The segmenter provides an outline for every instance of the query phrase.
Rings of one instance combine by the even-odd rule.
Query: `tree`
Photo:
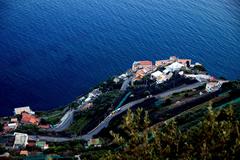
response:
[[[143,117],[143,109],[138,109],[134,114],[130,109],[125,117],[121,127],[123,130],[122,134],[110,133],[114,138],[113,142],[119,146],[116,149],[107,153],[101,159],[174,159],[239,159],[240,151],[240,140],[239,123],[234,114],[232,107],[229,107],[220,111],[215,111],[209,106],[208,113],[204,119],[195,126],[184,132],[180,130],[175,121],[166,122],[160,125],[156,125],[152,127],[149,127],[150,122],[146,111]]]

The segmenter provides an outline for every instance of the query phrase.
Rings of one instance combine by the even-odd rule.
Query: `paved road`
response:
[[[129,83],[132,81],[133,77],[130,77],[126,79],[123,83],[121,87],[120,91],[127,91],[125,90],[129,87]]]
[[[61,118],[60,123],[59,123],[53,128],[48,129],[48,131],[60,132],[63,131],[69,127],[73,121],[74,115],[75,110],[71,109],[70,110],[66,112],[64,116]]]
[[[72,138],[60,137],[56,137],[38,136],[30,136],[30,138],[35,139],[37,138],[43,140],[50,142],[61,142],[75,140],[82,139],[87,140],[91,139],[94,135],[98,134],[100,131],[108,126],[110,121],[115,117],[123,112],[136,105],[137,104],[141,103],[150,98],[142,98],[135,101],[129,103],[122,106],[120,111],[116,112],[118,113],[108,115],[99,125],[85,135],[84,135],[77,137]],[[206,82],[199,82],[189,85],[184,85],[167,91],[153,96],[154,97],[158,99],[158,98],[162,98],[170,95],[184,91],[193,89],[203,85]]]
[[[89,139],[93,136],[99,133],[102,129],[107,127],[108,126],[110,121],[116,116],[127,110],[132,107],[136,105],[137,104],[141,103],[150,98],[143,98],[138,100],[137,100],[124,105],[125,106],[122,106],[120,111],[114,114],[111,114],[106,117],[101,123],[87,134],[82,136],[82,139],[88,140]],[[181,86],[177,88],[172,89],[162,93],[158,94],[152,97],[158,98],[157,99],[165,97],[171,95],[175,93],[177,93],[188,90],[199,87],[205,83],[197,83],[190,85]]]

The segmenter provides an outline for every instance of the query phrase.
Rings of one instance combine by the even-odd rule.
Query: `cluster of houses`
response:
[[[3,126],[3,130],[4,131],[0,132],[0,135],[3,135],[11,132],[17,129],[17,127],[21,125],[30,124],[38,126],[39,128],[46,129],[50,128],[50,125],[48,124],[40,124],[40,118],[35,115],[35,112],[32,111],[29,106],[26,106],[24,107],[15,108],[14,111],[14,116],[9,120],[4,121]]]
[[[48,149],[49,147],[49,146],[45,141],[37,140],[37,141],[30,138],[29,138],[28,134],[15,132],[14,135],[15,137],[13,145],[13,149],[19,151],[19,154],[22,155],[27,156],[31,154],[32,153],[25,149],[28,147],[33,148],[38,148],[38,149],[43,151],[44,150]]]
[[[227,82],[225,81],[217,80],[212,76],[205,74],[190,74],[184,73],[184,70],[190,70],[195,66],[201,66],[201,64],[199,63],[192,64],[192,60],[190,59],[180,59],[172,55],[169,59],[165,60],[161,60],[155,61],[154,65],[152,61],[144,60],[146,61],[136,61],[132,64],[132,68],[131,70],[134,75],[134,77],[133,81],[137,81],[140,80],[147,75],[151,75],[150,76],[151,79],[156,81],[157,85],[167,81],[168,80],[172,77],[174,72],[178,72],[179,74],[188,78],[192,78],[197,80],[200,82],[206,82],[206,91],[209,92],[213,92],[219,90],[224,82]]]
[[[151,74],[151,77],[156,79],[158,82],[159,83],[165,81],[171,77],[172,72],[178,71],[182,69],[180,68],[186,67],[190,67],[191,65],[191,59],[178,59],[177,57],[173,56],[166,60],[157,60],[154,65],[152,61],[135,61],[132,65],[132,71],[134,74],[134,80],[140,80],[145,76],[149,74]],[[157,69],[162,68],[163,68],[164,66],[165,70],[161,71]]]
[[[4,121],[3,124],[3,131],[1,132],[0,133],[1,136],[6,135],[9,133],[14,133],[13,135],[14,137],[12,147],[12,149],[17,150],[18,150],[20,155],[29,155],[29,152],[24,148],[28,147],[37,147],[43,150],[48,149],[48,145],[46,142],[42,141],[36,141],[29,139],[29,138],[28,134],[16,132],[13,132],[19,127],[19,126],[29,124],[38,126],[39,128],[46,129],[50,127],[50,125],[48,124],[40,124],[40,118],[35,115],[35,112],[32,111],[29,106],[26,106],[24,107],[15,108],[14,111],[14,116],[9,120]]]
[[[126,80],[128,78],[129,74],[127,71],[126,73],[124,73],[114,78],[113,81],[116,83],[118,83],[122,80]]]
[[[86,110],[92,107],[93,106],[93,102],[96,98],[102,94],[102,93],[98,87],[97,89],[95,89],[89,93],[88,94],[86,97],[82,97],[78,99],[78,103],[83,104],[81,105],[80,106],[80,110]]]

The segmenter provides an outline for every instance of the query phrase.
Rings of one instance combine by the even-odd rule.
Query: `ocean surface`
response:
[[[35,110],[45,110],[65,105],[80,95],[86,93],[89,89],[110,76],[118,74],[128,69],[134,60],[154,60],[166,58],[173,55],[183,58],[190,58],[205,65],[209,72],[217,77],[223,76],[229,79],[235,79],[240,78],[240,0],[234,0],[110,0],[0,0],[0,115],[7,115],[12,114],[13,108],[26,105],[30,105]]]

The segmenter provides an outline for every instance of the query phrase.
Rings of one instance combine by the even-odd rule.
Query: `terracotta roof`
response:
[[[21,122],[23,123],[27,123],[36,124],[36,126],[39,122],[40,121],[39,118],[38,118],[33,115],[29,114],[25,112],[23,114],[22,112],[22,117]]]
[[[138,61],[140,65],[153,65],[152,61]]]
[[[139,70],[136,72],[136,77],[143,76],[145,75],[145,73],[143,69]]]
[[[159,61],[155,61],[155,65],[158,66],[159,66],[171,63],[173,61],[167,60],[157,60]]]

